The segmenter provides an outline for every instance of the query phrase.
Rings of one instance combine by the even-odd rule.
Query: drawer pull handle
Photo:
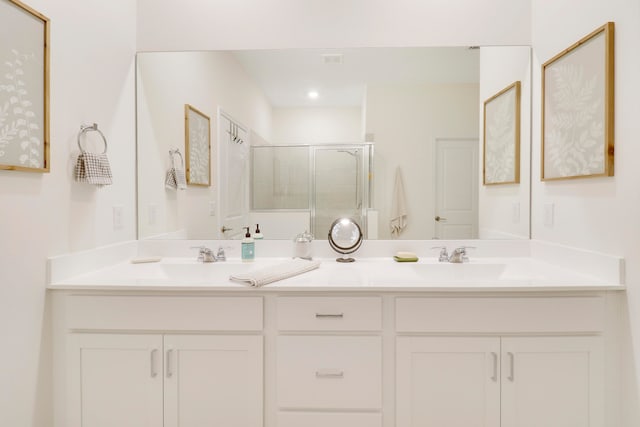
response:
[[[344,317],[344,313],[316,313],[315,316],[317,318],[342,318]]]
[[[342,371],[337,370],[333,369],[323,369],[325,370],[320,370],[316,371],[315,376],[316,374],[316,378],[343,378],[344,376],[344,372]]]

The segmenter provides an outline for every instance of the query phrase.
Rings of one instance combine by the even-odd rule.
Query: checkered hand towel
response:
[[[167,172],[165,179],[165,184],[166,188],[172,189],[176,189],[185,190],[187,186],[186,181],[186,175],[184,169],[180,165],[176,167],[175,163],[174,154],[179,154],[182,160],[182,155],[178,149],[174,151],[170,150],[170,155],[172,166]]]
[[[112,175],[108,159],[105,153],[99,154],[86,152],[82,152],[78,157],[75,167],[75,180],[78,182],[84,182],[96,185],[112,185]]]

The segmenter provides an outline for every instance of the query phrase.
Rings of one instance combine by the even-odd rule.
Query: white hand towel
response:
[[[395,175],[395,180],[392,197],[391,214],[390,225],[392,237],[398,237],[407,225],[407,212],[404,186],[400,167],[397,167]]]
[[[229,276],[231,281],[240,282],[255,287],[260,287],[273,282],[295,276],[318,268],[321,261],[311,261],[297,258],[276,265],[260,268],[244,273]]]

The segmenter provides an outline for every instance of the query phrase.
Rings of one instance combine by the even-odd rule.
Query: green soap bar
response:
[[[403,258],[396,256],[394,256],[393,259],[397,262],[416,262],[418,261],[418,257],[407,258]]]

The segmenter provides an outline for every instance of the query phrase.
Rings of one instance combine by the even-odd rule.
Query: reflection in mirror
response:
[[[321,236],[335,217],[355,217],[367,238],[389,239],[391,206],[395,170],[400,168],[404,178],[408,224],[398,239],[465,238],[529,238],[530,138],[530,84],[531,64],[529,47],[514,47],[448,48],[391,48],[138,53],[137,65],[138,169],[138,238],[176,238],[209,239],[232,238],[236,228],[258,223],[266,239],[289,239],[306,229]],[[500,186],[482,186],[482,102],[515,81],[521,81],[521,183]],[[211,163],[215,171],[209,187],[189,187],[187,191],[173,192],[164,189],[164,176],[170,165],[169,149],[184,148],[184,126],[181,108],[186,104],[196,105],[211,118]],[[228,131],[228,121],[241,124],[243,148],[239,166],[229,165],[226,153],[239,144]],[[224,197],[229,188],[239,189],[233,194],[246,201],[229,210]],[[307,97],[313,89],[316,98]]]
[[[347,263],[354,262],[354,258],[345,256],[358,250],[362,243],[363,237],[362,230],[356,221],[350,218],[338,218],[330,225],[328,236],[328,240],[331,248],[343,256],[336,259],[337,262]]]

